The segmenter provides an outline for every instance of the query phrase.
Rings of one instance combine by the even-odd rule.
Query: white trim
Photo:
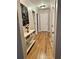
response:
[[[55,0],[55,16],[54,27],[54,32],[55,30],[54,37],[54,42],[55,46],[54,44],[55,48],[54,50],[55,50],[54,54],[57,55],[55,54],[56,52],[56,37],[57,25],[57,20],[58,8],[58,0]]]

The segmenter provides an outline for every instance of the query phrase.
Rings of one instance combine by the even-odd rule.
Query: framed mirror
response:
[[[23,26],[27,26],[25,25],[29,24],[28,10],[27,7],[20,3],[21,7],[21,10],[23,22]]]

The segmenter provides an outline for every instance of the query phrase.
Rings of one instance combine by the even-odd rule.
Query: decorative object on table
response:
[[[27,24],[26,29],[27,29],[27,33],[29,33],[29,24]]]

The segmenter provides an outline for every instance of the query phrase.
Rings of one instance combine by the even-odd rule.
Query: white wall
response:
[[[28,7],[28,12],[29,12],[29,22],[30,22],[30,29],[34,29],[34,20],[33,20],[32,10],[34,10],[35,12],[37,12],[35,13],[35,30],[37,30],[37,19],[36,18],[37,18],[36,13],[38,13],[38,11],[37,8],[27,6],[30,4],[31,5],[31,3],[29,2],[29,0],[20,0],[21,3]],[[55,26],[54,23],[56,22],[54,20],[55,20],[55,8],[53,8],[55,6],[55,3],[54,2],[55,2],[55,0],[53,1],[51,0],[52,5],[50,4],[51,6],[50,6],[50,28],[52,29],[50,31],[54,32],[54,29],[55,27],[54,27]],[[53,26],[53,27],[52,26]],[[51,27],[52,27],[52,28]],[[37,32],[37,31],[36,32]]]
[[[36,10],[32,8],[28,8],[29,18],[30,29],[33,30],[35,30],[37,35],[37,12]],[[33,10],[35,11],[35,20],[33,17],[32,9]]]
[[[28,9],[29,19],[29,26],[31,30],[34,29],[34,23],[32,11],[31,9]]]
[[[50,13],[51,25],[51,31],[54,32],[55,30],[54,31],[55,28],[55,24],[54,26],[55,22],[55,0],[50,0]]]
[[[28,4],[32,4],[27,0],[20,0],[20,4],[21,3],[27,7],[28,9],[29,21],[29,25],[30,29],[32,29],[36,30],[36,34],[37,32],[37,18],[36,13],[37,15],[37,9],[35,8],[29,7]],[[34,21],[33,18],[32,10],[35,11],[35,19]],[[35,20],[35,24],[34,23]],[[35,25],[35,27],[33,26]]]
[[[20,4],[21,3],[26,6],[27,6],[26,2],[27,4],[27,0],[20,0]]]
[[[54,26],[55,28],[54,24],[55,18],[55,13],[53,8],[50,12],[51,24],[51,31],[54,32]]]
[[[54,32],[54,26],[55,28],[54,22],[55,24],[54,20],[55,22],[55,8],[52,8],[51,13],[51,20],[52,24],[51,22],[52,32]]]

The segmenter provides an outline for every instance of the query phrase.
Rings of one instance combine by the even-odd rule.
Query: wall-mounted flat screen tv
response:
[[[30,24],[29,23],[28,11],[27,7],[20,3],[21,7],[21,10],[23,22],[23,26],[28,25],[26,24]]]

